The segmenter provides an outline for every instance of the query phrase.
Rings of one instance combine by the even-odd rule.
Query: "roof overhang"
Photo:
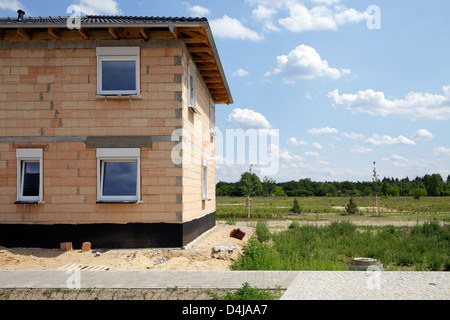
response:
[[[222,104],[232,104],[233,100],[231,94],[208,21],[204,18],[164,18],[144,17],[86,16],[81,18],[78,28],[68,29],[67,22],[71,17],[26,18],[21,21],[9,18],[0,18],[0,41],[66,40],[104,40],[141,39],[145,40],[158,39],[178,39],[183,41],[212,96],[215,103]]]

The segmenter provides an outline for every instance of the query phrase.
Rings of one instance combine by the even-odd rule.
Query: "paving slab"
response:
[[[219,288],[236,289],[241,288],[243,283],[247,282],[251,287],[264,288],[277,288],[286,289],[297,276],[298,271],[114,271],[56,270],[29,271],[15,270],[0,271],[0,288],[166,288],[170,287],[187,288]]]
[[[301,271],[297,276],[281,298],[281,300],[450,300],[450,273],[446,272],[424,272],[394,271]]]

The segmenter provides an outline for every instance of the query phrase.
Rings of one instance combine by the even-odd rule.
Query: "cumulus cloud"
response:
[[[302,4],[295,4],[289,5],[289,17],[279,19],[279,23],[284,26],[288,30],[294,32],[329,30],[337,30],[339,25],[350,23],[356,23],[367,19],[371,15],[366,11],[360,12],[352,8],[348,9],[343,6],[335,6],[331,8],[327,6],[337,2],[332,0],[314,1],[320,4],[309,9]]]
[[[365,137],[365,135],[363,134],[359,134],[354,132],[346,133],[348,132],[345,132],[341,133],[341,135],[352,140],[364,139]]]
[[[377,146],[402,145],[417,145],[414,141],[407,138],[401,135],[396,138],[386,135],[373,134],[371,138],[367,139],[365,142],[372,145]]]
[[[228,123],[240,126],[246,128],[252,128],[271,129],[271,126],[269,122],[262,114],[250,109],[236,108],[232,110],[227,119]]]
[[[316,152],[306,151],[308,152],[304,152],[305,155],[311,157],[319,157],[320,155]]]
[[[338,130],[336,128],[324,127],[322,128],[315,128],[307,129],[307,132],[310,134],[334,134],[338,133]]]
[[[313,148],[318,149],[322,149],[323,148],[322,145],[318,144],[320,143],[314,142],[312,145]]]
[[[20,1],[16,0],[0,0],[0,9],[7,10],[16,11],[19,9],[25,9],[25,7]]]
[[[297,80],[302,79],[311,79],[319,77],[327,78],[335,80],[341,77],[342,75],[350,73],[350,69],[339,69],[330,67],[327,60],[322,60],[320,56],[314,48],[302,44],[298,46],[287,55],[282,55],[277,57],[277,66],[273,72],[274,75],[279,75],[282,79],[284,83],[293,83]]]
[[[368,154],[372,153],[372,149],[362,146],[356,145],[355,144],[354,148],[353,148],[349,151],[356,154]]]
[[[246,27],[238,20],[230,17],[225,14],[222,18],[211,20],[210,23],[211,28],[215,37],[222,38],[227,38],[245,40],[250,40],[256,42],[262,40],[262,36],[256,32]]]
[[[434,135],[427,130],[425,129],[419,129],[412,137],[412,139],[417,140],[430,140],[434,138]]]
[[[439,120],[446,120],[450,119],[450,85],[443,87],[444,95],[412,92],[408,93],[404,99],[396,99],[390,100],[385,98],[384,92],[376,92],[370,89],[353,94],[344,94],[340,95],[337,89],[329,93],[328,96],[332,101],[333,107],[342,107],[355,113],[366,113],[372,115],[387,116],[392,115],[396,115],[409,118],[411,120],[416,120],[421,118]]]
[[[441,146],[440,147],[436,147],[434,151],[434,154],[437,156],[450,156],[450,148],[446,148]]]
[[[290,137],[286,142],[287,145],[298,146],[302,145],[306,145],[308,143],[305,141],[300,141],[298,140],[294,137]]]
[[[188,9],[190,13],[191,16],[198,17],[202,17],[206,16],[210,14],[210,10],[207,8],[197,5],[190,7],[189,5]]]
[[[245,76],[249,75],[249,72],[242,68],[241,68],[237,70],[233,73],[233,75],[241,77],[245,77]]]

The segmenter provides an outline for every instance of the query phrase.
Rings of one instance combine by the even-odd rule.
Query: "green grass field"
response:
[[[256,227],[256,235],[252,236],[239,259],[231,267],[235,270],[348,270],[348,261],[355,256],[381,259],[385,270],[450,271],[450,225],[450,197],[423,197],[417,200],[410,197],[385,197],[380,199],[381,214],[378,218],[373,210],[374,199],[370,197],[357,197],[353,198],[360,210],[358,214],[348,215],[344,208],[349,201],[350,197],[303,197],[297,198],[302,210],[299,215],[289,212],[295,198],[281,197],[254,197],[252,201],[251,221],[258,221]],[[236,221],[248,220],[245,208],[246,198],[218,197],[216,201],[216,214],[218,220]],[[272,231],[267,225],[268,220],[292,220],[288,230]],[[310,222],[326,221],[330,223],[320,226]],[[357,221],[372,222],[364,226],[358,225]],[[400,223],[410,221],[409,226]],[[383,226],[376,222],[385,222]]]
[[[371,197],[355,197],[354,200],[360,209],[359,214],[351,216],[351,220],[365,219],[380,219],[393,221],[398,220],[417,221],[438,220],[450,222],[450,197],[423,197],[420,199],[413,199],[413,197],[381,197],[380,201],[381,213],[381,217],[372,217],[376,213],[373,209],[375,200]],[[286,197],[253,197],[252,204],[251,219],[278,219],[305,220],[340,220],[346,212],[344,208],[347,204],[350,198],[348,197],[301,197],[297,198],[302,210],[302,214],[293,214],[289,211],[293,204],[294,198]],[[218,219],[240,219],[248,217],[245,210],[246,198],[242,197],[217,197],[216,202],[216,214]]]

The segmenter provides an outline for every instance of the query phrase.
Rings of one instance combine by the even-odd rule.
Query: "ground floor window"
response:
[[[43,201],[43,166],[42,161],[43,149],[33,149],[16,149],[17,165],[17,202],[24,202],[37,203]]]
[[[97,197],[99,202],[136,202],[140,200],[140,149],[136,148],[97,148]]]

